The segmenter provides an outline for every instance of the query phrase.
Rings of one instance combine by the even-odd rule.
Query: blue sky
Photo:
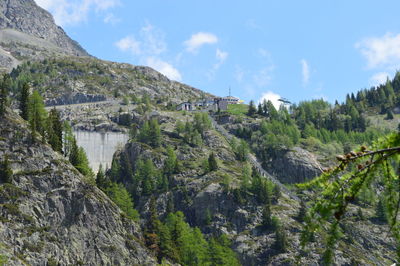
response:
[[[275,101],[281,97],[297,102],[314,98],[323,98],[331,102],[337,99],[343,101],[346,94],[384,82],[388,76],[393,77],[400,64],[400,21],[398,17],[400,1],[340,0],[269,1],[265,0],[227,1],[149,0],[145,1],[127,0],[35,0],[38,4],[52,13],[57,21],[72,38],[79,42],[89,53],[99,58],[112,61],[151,66],[171,78],[217,95],[226,96],[230,87],[233,95],[248,101],[252,99],[257,101],[265,97]]]

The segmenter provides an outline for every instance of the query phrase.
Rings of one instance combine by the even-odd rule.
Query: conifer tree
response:
[[[256,114],[257,110],[254,104],[254,102],[252,99],[249,104],[249,106],[248,110],[247,115],[252,117],[253,116]]]
[[[259,103],[257,109],[257,114],[262,115],[263,115],[263,110],[262,105],[263,104]]]
[[[384,202],[383,197],[380,197],[377,203],[375,210],[375,215],[378,220],[382,222],[386,222],[387,220],[386,215],[385,206]]]
[[[42,135],[43,138],[45,135],[45,121],[47,114],[43,101],[43,99],[37,90],[35,90],[31,96],[29,98],[29,121],[32,132],[33,137],[35,137],[37,132]]]
[[[388,108],[386,115],[386,119],[388,120],[392,120],[394,117],[393,112],[389,109]]]
[[[275,243],[274,245],[276,250],[282,253],[286,252],[287,250],[288,242],[286,233],[282,225],[279,224],[281,223],[278,223],[275,229]]]
[[[301,200],[300,207],[300,208],[296,218],[299,222],[303,222],[305,220],[307,213],[307,209],[305,208],[307,208],[304,202],[302,201]]]
[[[214,171],[218,169],[218,164],[214,153],[213,152],[209,155],[208,160],[209,171]]]
[[[22,118],[28,121],[29,119],[29,102],[30,90],[29,85],[26,81],[22,86],[21,92],[19,110],[20,108],[20,114]]]
[[[175,153],[171,146],[167,146],[167,157],[164,163],[164,170],[163,168],[164,174],[168,177],[170,177],[177,169],[177,158]]]
[[[106,193],[110,198],[128,217],[133,220],[137,220],[139,218],[139,214],[138,213],[134,208],[133,202],[129,193],[122,184],[118,184],[113,182],[105,190]]]
[[[150,139],[149,144],[153,147],[159,147],[161,144],[161,133],[158,121],[157,119],[154,119],[150,120],[150,132],[149,130],[150,137],[149,135]]]
[[[282,194],[281,191],[280,186],[276,185],[274,185],[272,191],[273,195],[272,199],[274,204],[277,204]]]
[[[93,176],[93,173],[91,168],[90,168],[88,159],[86,154],[83,148],[78,146],[75,138],[73,138],[71,149],[69,156],[69,160],[74,167],[81,173],[85,176],[89,176],[87,177]]]
[[[69,158],[73,147],[74,142],[73,144],[75,138],[72,131],[72,128],[68,121],[65,121],[63,124],[63,132],[64,130],[63,139],[63,147],[64,145],[63,152],[64,156]]]
[[[2,162],[1,161],[0,168],[0,181],[3,183],[11,183],[12,179],[13,172],[10,166],[9,160],[7,154]]]
[[[6,107],[8,104],[8,97],[10,86],[11,85],[10,82],[9,75],[5,74],[2,80],[0,80],[0,117],[4,115],[5,113]]]
[[[100,164],[98,172],[96,176],[96,183],[97,187],[98,187],[103,190],[107,188],[110,185],[105,175],[102,164]]]
[[[272,218],[270,202],[268,202],[264,205],[262,213],[262,225],[264,228],[268,228],[272,226]]]
[[[48,141],[49,143],[55,151],[62,153],[63,151],[63,145],[62,141],[63,135],[63,125],[61,121],[60,113],[54,108],[50,111],[48,118],[48,130],[47,128],[48,136]]]

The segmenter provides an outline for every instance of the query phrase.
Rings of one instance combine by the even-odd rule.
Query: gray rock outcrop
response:
[[[299,147],[294,147],[292,150],[288,151],[282,155],[273,160],[270,164],[271,168],[270,169],[273,174],[282,182],[287,183],[299,183],[307,181],[315,177],[320,175],[322,172],[322,168],[315,156],[311,153]]]
[[[157,262],[143,245],[140,227],[124,215],[114,203],[110,201],[104,193],[91,184],[70,165],[61,155],[54,152],[48,145],[44,145],[39,141],[32,143],[25,121],[11,113],[7,118],[1,119],[0,128],[0,158],[2,162],[7,154],[14,172],[12,184],[0,184],[0,254],[2,259],[7,261],[6,265],[149,265],[153,265]]]
[[[51,43],[62,49],[71,55],[82,56],[88,56],[88,54],[79,44],[68,37],[62,28],[56,25],[52,16],[46,11],[40,7],[32,0],[4,0],[0,2],[0,29],[14,29],[23,33],[42,39]]]

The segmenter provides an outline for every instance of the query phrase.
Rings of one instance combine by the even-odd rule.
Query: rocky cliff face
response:
[[[299,147],[294,147],[292,150],[288,151],[274,159],[270,164],[271,165],[270,170],[281,182],[288,183],[300,183],[308,181],[322,173],[322,168],[321,166],[313,154]]]
[[[32,36],[42,39],[51,43],[62,49],[72,55],[83,56],[88,56],[88,53],[76,42],[70,39],[63,30],[62,28],[56,25],[52,16],[48,12],[36,5],[36,3],[32,0],[3,0],[0,4],[0,29],[13,29]]]
[[[0,158],[1,162],[8,155],[14,174],[12,184],[0,184],[0,258],[9,265],[155,265],[155,261],[147,250],[141,243],[141,235],[139,226],[127,218],[116,205],[111,202],[104,193],[89,183],[60,155],[56,153],[47,145],[37,142],[33,144],[25,122],[14,114],[9,114],[5,119],[1,119],[0,128]]]
[[[9,71],[22,62],[28,60],[41,60],[45,58],[69,55],[80,56],[90,56],[79,44],[68,37],[61,27],[56,25],[53,18],[48,12],[37,6],[33,0],[4,0],[0,2],[0,71]]]

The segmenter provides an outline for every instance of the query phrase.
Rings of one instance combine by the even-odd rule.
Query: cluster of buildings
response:
[[[244,102],[238,98],[232,96],[228,96],[226,97],[222,97],[208,98],[194,102],[184,102],[179,104],[176,109],[179,111],[188,111],[199,110],[216,111],[220,110],[222,111],[227,110],[227,106],[230,104],[239,104]]]

